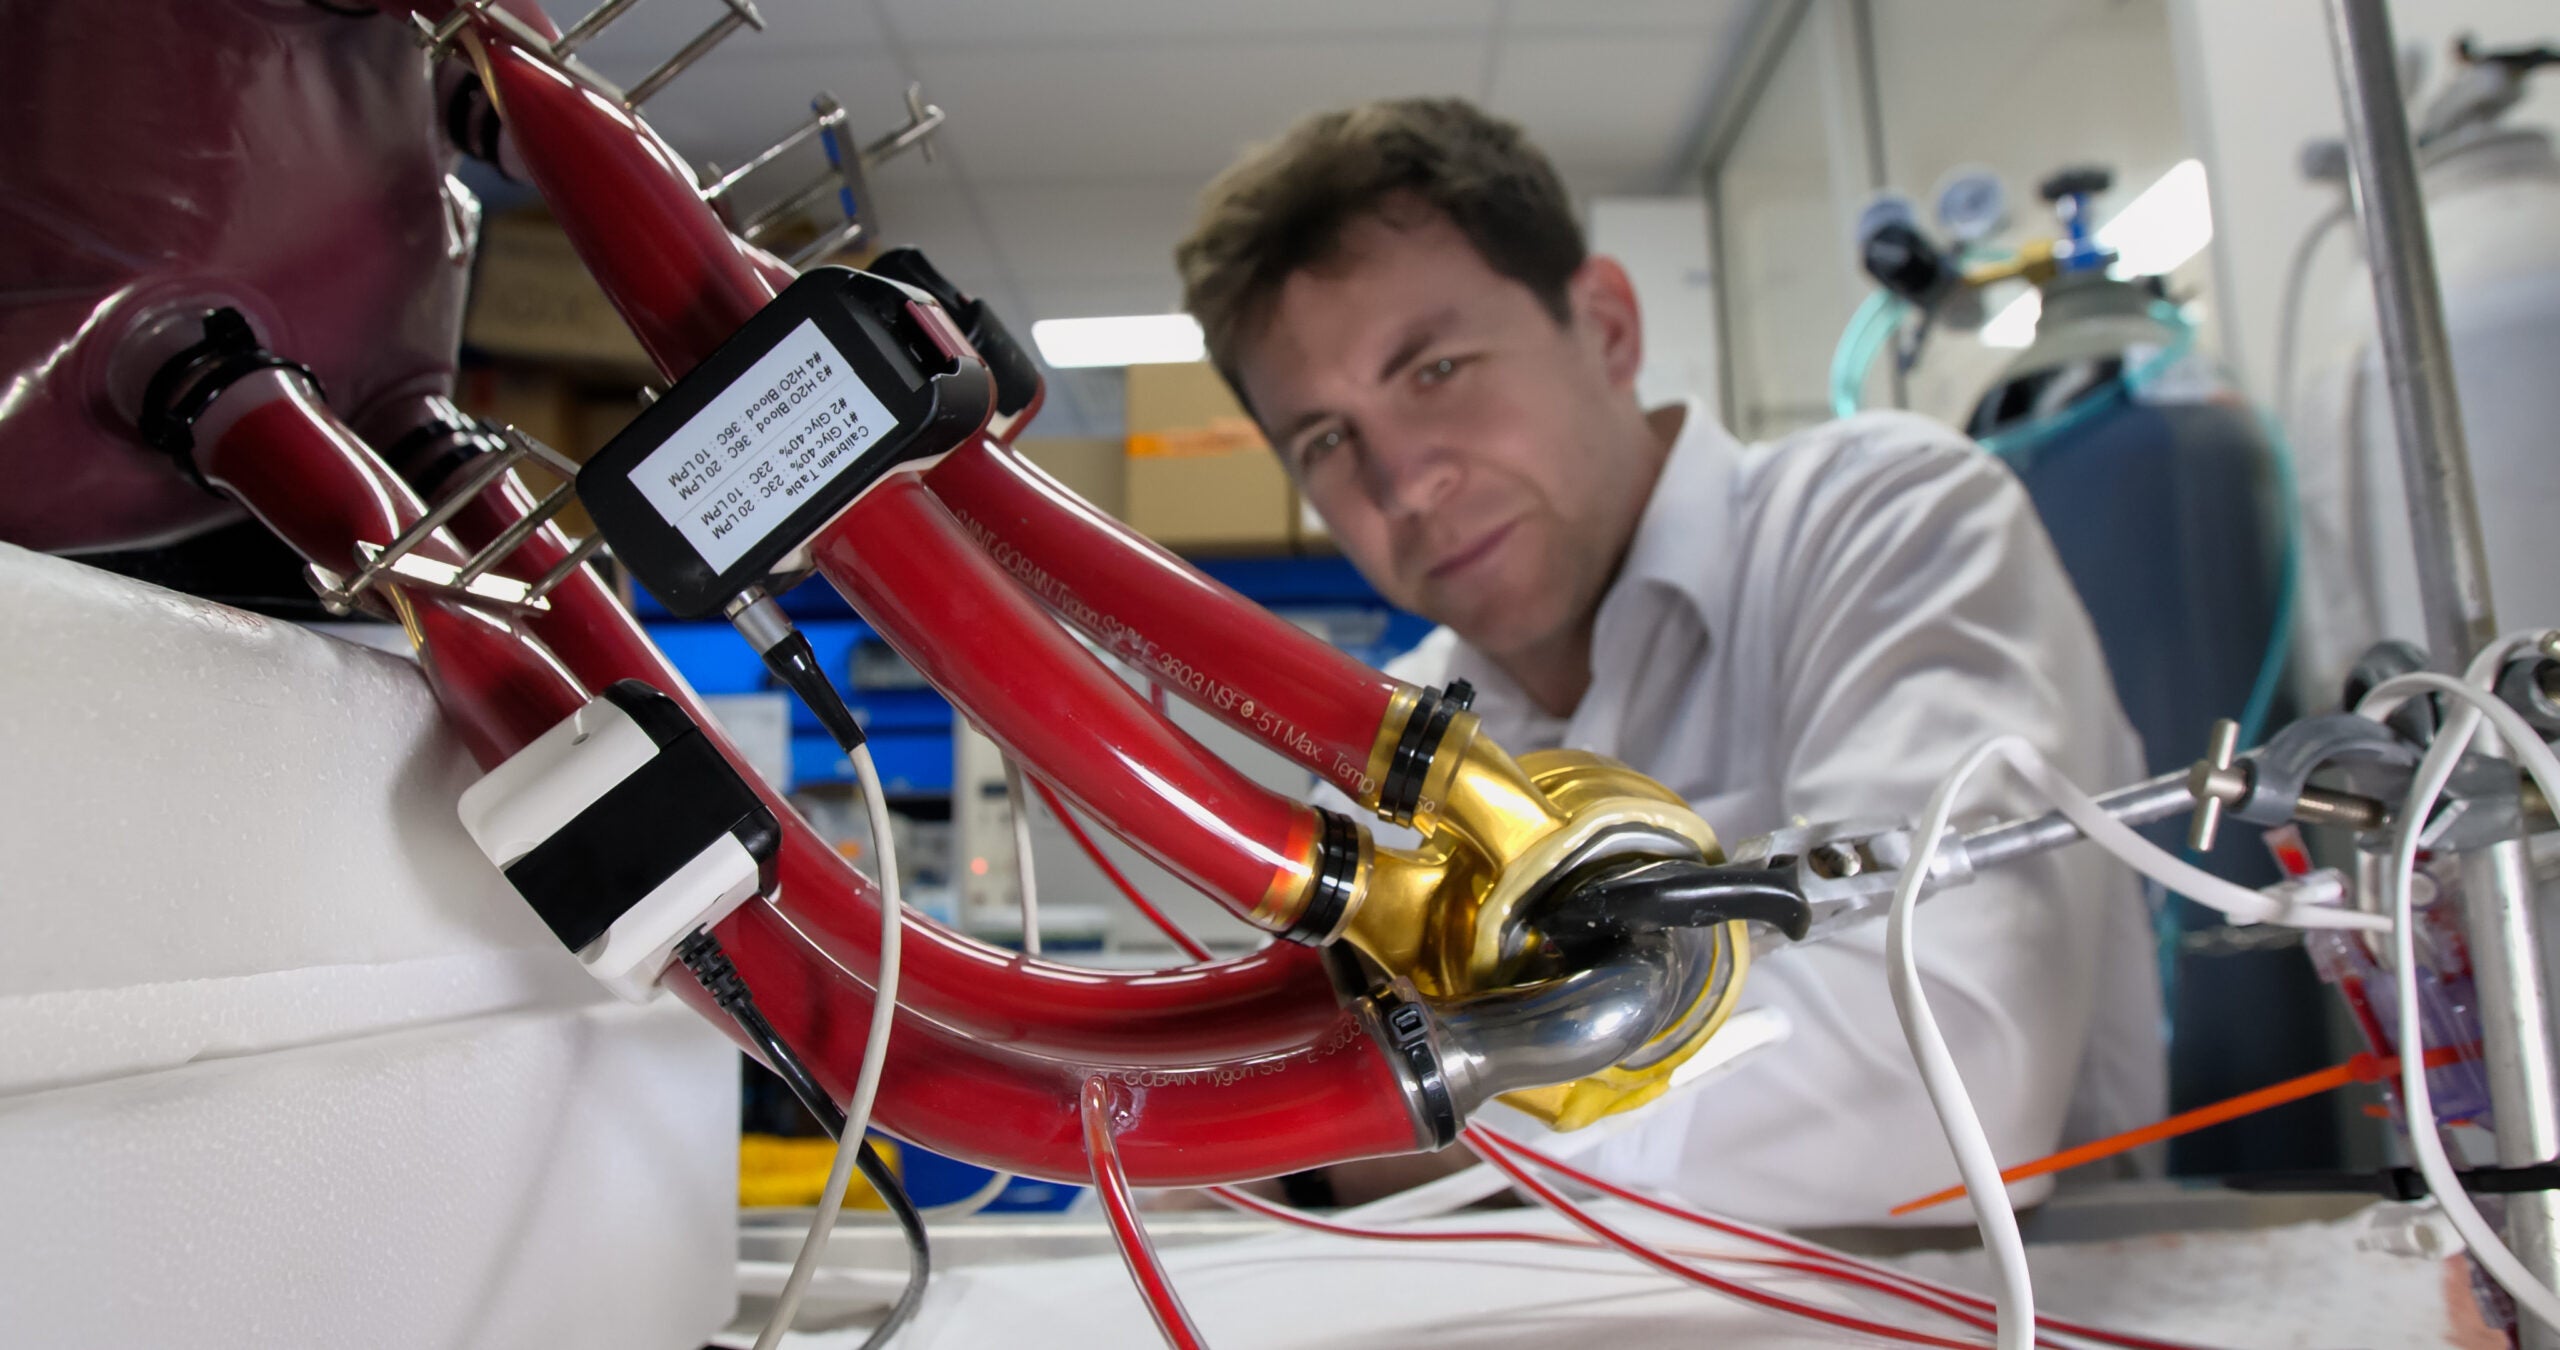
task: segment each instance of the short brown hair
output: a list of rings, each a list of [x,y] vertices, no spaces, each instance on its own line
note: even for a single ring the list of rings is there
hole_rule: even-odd
[[[1290,274],[1329,258],[1347,226],[1407,199],[1445,214],[1495,272],[1525,285],[1561,323],[1569,321],[1568,282],[1586,258],[1585,240],[1552,163],[1515,126],[1454,97],[1378,101],[1305,118],[1274,143],[1258,146],[1208,185],[1190,233],[1175,250],[1188,310],[1202,325],[1210,358],[1240,393],[1238,350]]]

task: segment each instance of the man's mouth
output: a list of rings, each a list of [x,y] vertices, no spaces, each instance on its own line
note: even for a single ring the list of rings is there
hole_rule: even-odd
[[[1428,579],[1435,582],[1446,581],[1490,556],[1507,538],[1516,525],[1515,521],[1505,523],[1489,531],[1472,543],[1432,565],[1426,574]]]

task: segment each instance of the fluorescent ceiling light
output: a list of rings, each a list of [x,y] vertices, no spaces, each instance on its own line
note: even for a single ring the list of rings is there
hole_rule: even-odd
[[[1045,362],[1053,368],[1101,367],[1201,361],[1206,353],[1201,329],[1194,319],[1185,314],[1142,315],[1041,320],[1032,324],[1032,337]]]
[[[2118,255],[2109,272],[2120,277],[2165,274],[2184,264],[2210,244],[2213,232],[2206,176],[2201,162],[2190,158],[2174,166],[2095,232],[2095,240]],[[1979,340],[1988,347],[2019,349],[2030,345],[2041,310],[2041,293],[2032,288],[1996,313],[1979,331]]]
[[[2214,236],[2205,171],[2199,161],[2190,158],[2175,165],[2096,232],[2096,241],[2119,255],[2112,270],[2121,277],[2169,273],[2203,250]]]

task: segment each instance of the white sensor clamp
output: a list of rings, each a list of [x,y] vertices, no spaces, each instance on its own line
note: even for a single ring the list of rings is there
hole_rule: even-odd
[[[650,999],[679,942],[696,929],[714,924],[769,887],[781,832],[772,812],[677,702],[640,681],[624,679],[528,745],[462,794],[458,814],[474,841],[593,975],[628,1001]]]

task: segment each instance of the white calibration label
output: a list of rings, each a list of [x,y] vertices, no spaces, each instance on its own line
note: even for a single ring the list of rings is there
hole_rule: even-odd
[[[633,477],[643,496],[715,571],[725,570],[789,515],[793,508],[852,464],[861,452],[896,429],[897,423],[813,322],[807,319],[637,466]]]

